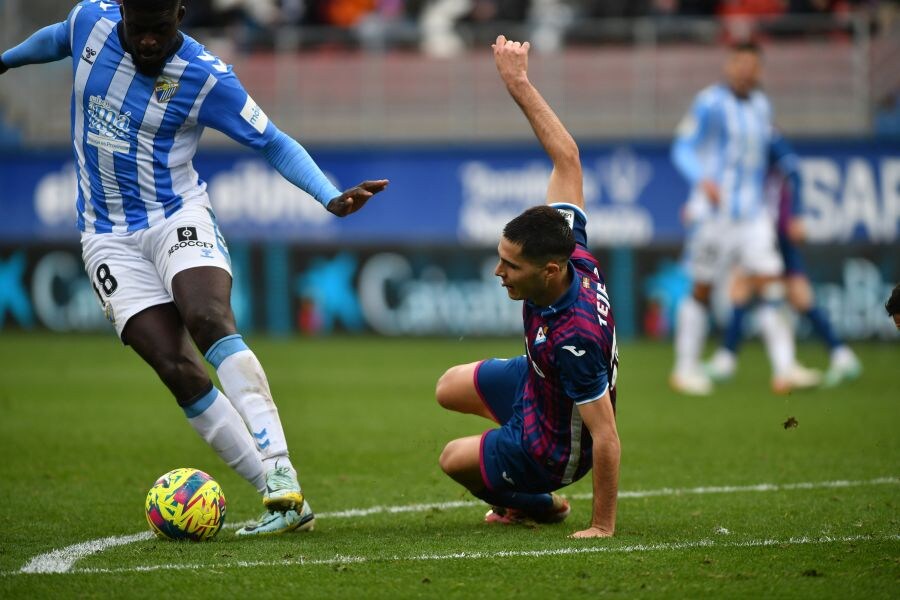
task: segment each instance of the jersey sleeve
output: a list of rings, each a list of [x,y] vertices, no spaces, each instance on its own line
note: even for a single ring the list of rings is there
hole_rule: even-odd
[[[217,76],[217,82],[210,91],[199,111],[197,122],[222,132],[239,143],[260,151],[277,136],[278,130],[263,111],[246,91],[228,65],[226,72]]]
[[[585,212],[579,207],[573,204],[563,203],[553,203],[549,205],[558,211],[567,221],[573,232],[576,244],[586,248],[587,242],[586,228],[587,218]]]
[[[71,55],[71,45],[69,37],[69,22],[70,17],[64,22],[56,23],[40,29],[20,44],[2,53],[0,59],[6,67],[13,68],[33,64],[37,64],[58,61]]]
[[[605,394],[609,386],[608,361],[599,344],[595,341],[576,336],[559,343],[555,348],[556,362],[562,388],[566,395],[577,404],[584,404],[597,400]]]
[[[671,151],[671,159],[678,170],[691,185],[697,185],[704,175],[699,155],[700,147],[709,134],[714,116],[714,105],[712,99],[712,91],[699,94],[689,111],[679,123]]]

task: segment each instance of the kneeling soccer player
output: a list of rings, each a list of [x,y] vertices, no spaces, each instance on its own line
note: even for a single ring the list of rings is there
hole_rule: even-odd
[[[518,103],[553,163],[547,194],[548,206],[531,207],[506,225],[498,247],[499,261],[495,271],[512,300],[524,300],[525,355],[510,359],[491,359],[452,367],[438,381],[435,394],[440,405],[450,410],[483,416],[500,424],[498,429],[448,442],[439,459],[442,470],[492,507],[485,517],[486,522],[510,524],[527,520],[546,523],[561,522],[570,512],[568,501],[553,492],[593,471],[593,507],[590,527],[572,535],[578,538],[613,536],[615,525],[620,448],[615,419],[617,356],[614,320],[605,283],[596,259],[587,251],[582,173],[578,150],[574,140],[527,77],[529,43],[512,42],[500,35],[493,46],[496,66],[511,96]]]

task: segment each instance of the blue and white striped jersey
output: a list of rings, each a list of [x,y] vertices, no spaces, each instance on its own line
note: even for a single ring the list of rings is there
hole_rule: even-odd
[[[717,84],[702,90],[696,97],[691,108],[679,124],[672,150],[673,160],[676,166],[695,188],[702,180],[712,180],[718,185],[721,197],[718,209],[720,215],[735,220],[751,218],[766,210],[764,188],[766,174],[768,170],[770,145],[773,139],[771,106],[764,92],[755,89],[745,100],[737,97],[726,84]]]
[[[72,135],[78,185],[77,224],[81,231],[122,233],[146,228],[160,222],[186,204],[210,205],[205,185],[191,165],[203,128],[209,125],[248,147],[260,150],[280,134],[234,76],[231,69],[188,35],[183,35],[183,42],[156,79],[137,72],[116,28],[121,18],[118,3],[86,0],[74,7],[66,21],[56,25],[55,39],[60,51],[73,57]]]

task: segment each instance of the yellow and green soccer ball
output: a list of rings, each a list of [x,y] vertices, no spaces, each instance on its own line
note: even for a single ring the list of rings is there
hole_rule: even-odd
[[[202,541],[213,538],[221,528],[225,519],[226,501],[220,485],[205,472],[191,468],[180,468],[171,471],[160,477],[150,489],[145,504],[147,520],[152,531],[159,537],[164,539]]]

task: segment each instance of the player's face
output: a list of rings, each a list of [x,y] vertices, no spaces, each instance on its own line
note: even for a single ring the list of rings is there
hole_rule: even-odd
[[[892,315],[893,320],[897,329],[900,330],[900,313]]]
[[[502,237],[498,246],[499,260],[494,272],[501,280],[501,285],[506,289],[509,296],[512,300],[519,300],[528,299],[539,303],[546,294],[546,282],[545,269],[530,262],[523,257],[521,251],[521,246]]]
[[[142,74],[155,77],[161,73],[167,58],[178,38],[178,27],[184,15],[185,9],[180,3],[173,3],[170,8],[144,7],[138,2],[126,0],[120,7],[126,41],[136,69]]]
[[[726,78],[730,87],[738,97],[747,97],[759,84],[761,73],[761,60],[757,53],[750,51],[737,51],[731,53],[725,67]]]

